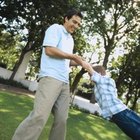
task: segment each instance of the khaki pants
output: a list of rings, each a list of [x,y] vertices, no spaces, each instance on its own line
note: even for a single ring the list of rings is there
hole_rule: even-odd
[[[39,137],[48,119],[51,112],[51,110],[54,116],[54,121],[51,130],[49,138],[49,140],[65,140],[66,122],[68,117],[68,113],[70,96],[69,89],[69,85],[65,83],[50,77],[43,77],[39,82],[38,90],[37,91],[35,97],[34,106],[32,111],[26,119],[20,124],[16,130],[12,140],[38,140]]]

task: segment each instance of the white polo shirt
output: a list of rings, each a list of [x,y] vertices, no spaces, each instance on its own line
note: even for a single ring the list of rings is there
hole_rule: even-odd
[[[45,54],[45,48],[43,48],[48,46],[55,47],[56,47],[64,52],[72,54],[74,45],[74,42],[72,37],[70,33],[68,33],[63,25],[55,24],[54,24],[51,26],[46,30],[44,39],[43,43],[42,47],[43,45],[41,60],[41,64],[39,77],[49,76],[57,79],[64,82],[69,83],[69,66],[70,60],[66,59],[60,59],[52,57],[50,57]]]

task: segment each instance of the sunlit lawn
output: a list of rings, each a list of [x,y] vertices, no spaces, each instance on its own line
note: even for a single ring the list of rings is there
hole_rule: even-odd
[[[116,125],[110,122],[106,121],[99,117],[78,111],[79,110],[70,109],[69,114],[67,133],[67,137],[66,140],[130,140]],[[15,130],[18,125],[28,114],[32,109],[33,103],[33,99],[27,96],[23,95],[12,94],[4,91],[0,91],[0,140],[11,140],[11,138]],[[54,117],[50,116],[49,120],[42,133],[39,140],[47,140],[48,135],[53,118]]]

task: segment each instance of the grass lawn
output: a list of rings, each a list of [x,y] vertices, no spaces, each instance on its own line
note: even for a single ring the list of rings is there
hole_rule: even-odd
[[[130,140],[116,125],[101,118],[96,116],[85,113],[82,112],[74,109],[70,109],[69,114],[67,129],[67,135],[66,140]],[[33,99],[27,96],[14,94],[9,93],[5,91],[0,91],[0,140],[11,140],[11,138],[16,128],[19,124],[28,114],[32,109],[33,103]],[[53,118],[53,116],[50,116],[49,120],[42,133],[39,140],[47,140],[48,135]]]

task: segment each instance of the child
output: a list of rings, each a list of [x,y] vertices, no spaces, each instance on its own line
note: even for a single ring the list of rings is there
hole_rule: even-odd
[[[117,98],[117,91],[115,83],[115,81],[111,78],[106,75],[106,72],[104,67],[99,65],[100,66],[95,66],[93,67],[89,64],[87,64],[86,68],[88,72],[91,77],[91,79],[95,84],[94,91],[96,100],[98,103],[102,111],[102,116],[106,119],[113,121],[123,132],[134,140],[140,140],[140,115],[139,117],[136,113],[129,109],[127,107],[121,100]]]

